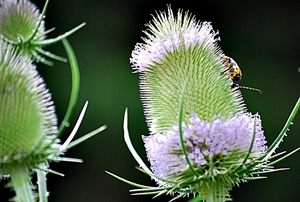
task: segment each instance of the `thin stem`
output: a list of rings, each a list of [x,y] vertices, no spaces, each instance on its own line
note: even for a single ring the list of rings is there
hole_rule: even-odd
[[[62,41],[65,49],[67,53],[69,62],[70,63],[72,79],[72,86],[70,98],[67,110],[64,118],[58,130],[57,137],[61,137],[60,136],[64,130],[69,124],[69,120],[74,109],[77,101],[79,91],[80,79],[80,75],[77,60],[74,52],[71,46],[67,40],[68,39],[63,39]]]
[[[189,168],[195,176],[199,176],[199,175],[195,170],[192,165],[188,157],[188,155],[185,146],[183,137],[182,126],[182,122],[183,122],[182,118],[184,103],[184,98],[186,83],[185,81],[182,87],[182,90],[180,99],[179,112],[179,120],[178,118],[179,126],[179,131],[181,147],[182,152],[185,158],[187,165],[188,163]]]
[[[37,173],[38,188],[39,198],[39,202],[48,202],[48,194],[47,189],[46,176],[46,172],[43,170],[39,170],[38,168]],[[42,168],[46,167],[45,165],[41,165]]]
[[[266,153],[268,154],[264,157],[264,159],[268,159],[274,153],[276,148],[278,147],[286,133],[288,129],[295,117],[300,107],[300,98],[298,98],[297,102],[290,115],[282,130],[278,136],[269,148]]]

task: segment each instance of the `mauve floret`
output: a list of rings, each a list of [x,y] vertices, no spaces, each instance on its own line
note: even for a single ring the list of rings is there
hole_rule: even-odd
[[[252,142],[253,135],[255,135],[250,157],[251,158],[259,157],[266,149],[266,143],[261,124],[260,118],[258,114],[253,115],[250,113],[238,113],[230,118],[225,120],[223,117],[215,116],[214,120],[210,123],[204,120],[200,120],[195,113],[192,113],[187,125],[183,124],[182,129],[182,133],[184,140],[184,144],[188,153],[188,158],[195,167],[199,167],[207,165],[208,159],[216,157],[220,158],[225,157],[239,153],[247,154]],[[187,163],[182,152],[178,125],[177,123],[168,130],[152,135],[143,137],[147,153],[148,158],[151,164],[151,167],[155,175],[165,178],[172,174],[182,172],[189,169]],[[241,162],[245,156],[241,155]]]

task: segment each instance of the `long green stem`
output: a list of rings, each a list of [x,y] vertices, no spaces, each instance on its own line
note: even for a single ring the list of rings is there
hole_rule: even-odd
[[[10,173],[10,176],[11,180],[9,184],[14,190],[16,194],[16,195],[13,199],[13,201],[20,202],[34,202],[34,195],[32,189],[29,172],[26,166],[25,166],[21,164],[14,164],[6,168],[7,173]]]
[[[47,190],[46,175],[46,171],[38,169],[37,172],[38,188],[39,198],[39,202],[48,202],[48,194]],[[43,168],[45,169],[48,168],[45,165],[45,164],[39,166]]]
[[[207,189],[204,194],[206,199],[205,201],[208,202],[224,202],[228,201],[228,197],[227,199],[228,193],[228,188],[227,190],[225,186],[224,188],[224,184],[220,183],[217,179],[216,181],[212,181],[207,188]]]

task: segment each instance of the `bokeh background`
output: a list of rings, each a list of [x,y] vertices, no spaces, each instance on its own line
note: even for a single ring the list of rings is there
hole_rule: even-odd
[[[154,199],[150,196],[130,196],[129,190],[134,188],[107,175],[104,171],[109,171],[142,184],[155,185],[148,177],[135,169],[136,163],[127,148],[123,140],[122,122],[125,108],[129,107],[129,128],[132,141],[142,158],[146,161],[141,134],[148,134],[141,103],[139,99],[138,74],[132,74],[129,58],[135,44],[141,41],[142,31],[156,10],[166,10],[169,3],[175,12],[180,8],[191,11],[200,21],[211,21],[215,30],[219,30],[221,39],[219,44],[225,53],[237,61],[243,72],[243,78],[240,84],[262,89],[262,95],[254,91],[242,90],[245,102],[250,112],[259,112],[262,118],[266,137],[270,145],[280,131],[300,94],[300,4],[296,1],[198,1],[188,0],[182,1],[102,0],[50,0],[46,15],[46,29],[57,28],[48,37],[54,37],[69,30],[82,22],[86,22],[87,26],[69,38],[77,56],[81,74],[81,87],[78,104],[71,120],[72,128],[85,101],[89,100],[89,107],[77,137],[105,124],[109,127],[97,136],[67,152],[66,156],[84,159],[84,164],[66,163],[51,163],[52,169],[64,173],[65,177],[48,174],[49,202],[64,202],[99,202],[122,201],[126,202],[153,201],[169,201],[171,197],[162,196]],[[266,175],[268,179],[246,183],[234,188],[231,193],[234,201],[250,202],[255,201],[292,202],[300,201],[300,154],[299,152],[279,164],[276,167],[289,167],[290,170]],[[56,62],[53,68],[38,63],[38,68],[53,95],[59,120],[63,119],[70,93],[70,70],[68,64]],[[298,114],[290,131],[277,151],[290,151],[299,146],[300,140],[300,114]],[[7,181],[1,181],[0,201],[5,201],[14,195],[2,186]],[[45,48],[59,55],[65,55],[62,45],[58,44]],[[35,5],[42,9],[45,0],[34,0]],[[68,136],[70,130],[66,130],[63,140]],[[188,201],[187,198],[177,201]]]

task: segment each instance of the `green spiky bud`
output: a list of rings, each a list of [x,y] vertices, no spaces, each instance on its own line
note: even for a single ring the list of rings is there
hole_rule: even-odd
[[[28,0],[4,0],[0,2],[0,33],[3,40],[15,47],[19,54],[23,54],[34,59],[39,62],[42,62],[48,65],[52,65],[52,63],[44,58],[44,56],[54,59],[62,61],[66,61],[66,59],[43,50],[43,47],[53,44],[70,35],[85,25],[84,23],[67,32],[64,34],[53,39],[46,39],[46,34],[47,34],[54,29],[47,31],[46,32],[45,27],[44,17],[49,0],[47,0],[43,9],[40,13],[38,8]]]
[[[45,38],[44,33],[45,32],[44,21],[41,21],[41,24],[39,25],[40,18],[41,18],[39,10],[33,4],[28,1],[24,0],[3,0],[0,4],[1,9],[0,10],[0,31],[5,39],[17,44],[18,43],[26,42],[30,40],[41,40]],[[28,47],[28,51],[30,51],[30,47]]]
[[[26,164],[30,164],[33,159],[27,160],[26,159],[28,155],[32,155],[37,148],[41,148],[50,143],[49,137],[52,137],[57,131],[56,123],[57,124],[56,116],[54,112],[53,102],[51,100],[51,96],[46,88],[42,78],[38,74],[35,67],[29,58],[17,55],[16,56],[14,50],[10,45],[6,45],[2,42],[1,44],[0,57],[0,112],[0,140],[1,144],[0,151],[0,162],[3,163],[12,161],[19,161]],[[37,160],[34,164],[38,163],[39,160]]]
[[[36,55],[37,50],[38,46],[34,45],[34,42],[40,41],[45,38],[45,32],[44,21],[40,19],[42,18],[38,9],[30,2],[26,0],[3,0],[0,4],[0,32],[4,40],[12,44],[17,47],[19,51],[22,51],[22,54],[29,55],[27,56]]]

